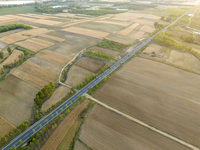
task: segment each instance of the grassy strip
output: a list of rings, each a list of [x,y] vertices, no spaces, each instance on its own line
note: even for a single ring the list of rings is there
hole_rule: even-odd
[[[125,48],[129,46],[130,45],[126,45],[116,42],[105,39],[104,38],[101,42],[96,44],[96,46],[103,48],[109,49],[115,51],[122,52],[124,49]]]

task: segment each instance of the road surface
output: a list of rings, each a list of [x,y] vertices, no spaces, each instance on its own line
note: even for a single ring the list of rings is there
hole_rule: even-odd
[[[30,136],[35,134],[41,129],[54,119],[57,116],[63,111],[61,109],[65,110],[70,106],[80,97],[86,93],[87,93],[88,89],[88,88],[92,88],[97,84],[105,77],[106,77],[115,70],[123,63],[125,62],[130,58],[137,52],[151,41],[158,33],[166,31],[169,27],[175,23],[186,14],[189,12],[189,11],[182,15],[173,22],[157,33],[151,37],[135,48],[132,51],[122,58],[112,66],[109,68],[103,73],[97,77],[92,81],[84,87],[81,90],[77,91],[77,93],[67,100],[62,104],[56,108],[56,109],[46,116],[45,116],[31,126],[22,133],[15,138],[6,146],[1,150],[8,150],[13,147],[15,146],[18,147],[19,145],[19,140],[21,140],[25,143],[30,137]],[[34,132],[33,133],[33,128],[36,131]],[[54,117],[54,118],[52,118],[52,114]],[[191,11],[194,9],[190,10]],[[67,108],[66,106],[67,104]],[[41,128],[40,126],[41,124]]]

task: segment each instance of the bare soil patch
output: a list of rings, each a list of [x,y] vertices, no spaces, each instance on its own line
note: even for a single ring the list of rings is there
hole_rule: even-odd
[[[136,23],[124,29],[117,33],[124,36],[126,36],[127,35],[139,25],[140,24]]]
[[[58,79],[59,75],[40,66],[29,61],[27,61],[20,66],[12,70],[11,73],[12,74],[25,81],[39,88],[40,89],[44,87],[44,85],[48,84],[50,82],[56,82]]]
[[[148,32],[149,33],[153,33],[151,32],[155,31],[155,27],[152,27],[145,25],[139,29],[141,30],[140,31]]]
[[[101,48],[101,47],[94,46],[90,48],[91,50],[98,51],[112,55],[118,55],[119,53],[120,52],[110,50],[110,49]]]
[[[117,34],[110,34],[110,35],[106,37],[106,39],[117,42],[123,44],[127,45],[133,43],[134,39],[130,38],[126,36],[124,36]]]
[[[83,68],[93,73],[97,73],[100,69],[101,67],[105,65],[105,63],[92,59],[84,57],[80,59],[75,63],[77,66],[78,66]]]
[[[43,37],[54,40],[60,42],[62,42],[66,40],[58,37],[45,34],[39,36]]]
[[[56,149],[62,141],[67,133],[68,133],[70,129],[73,125],[78,116],[85,108],[88,105],[89,101],[90,100],[86,100],[83,102],[78,106],[71,112],[70,113],[61,123],[56,129],[44,145],[41,150],[56,150]]]
[[[144,31],[139,31],[135,33],[130,36],[131,38],[136,39],[140,39],[144,37],[145,33]]]
[[[153,150],[157,149],[168,150],[174,150],[179,149],[190,150],[180,144],[173,141],[159,134],[140,125],[121,116],[109,110],[108,110],[101,106],[97,105],[95,105],[89,114],[84,125],[83,126],[80,138],[82,141],[94,149],[99,150],[105,149],[114,150],[120,150],[124,149],[129,150]]]
[[[12,124],[15,126],[16,126],[20,123],[30,118],[31,113],[34,102],[33,100],[35,96],[39,89],[32,85],[27,83],[16,77],[11,74],[7,76],[6,79],[1,82],[0,83],[0,111],[1,117],[5,118],[7,120]]]
[[[66,64],[72,59],[68,57],[54,52],[46,50],[43,50],[41,51],[35,55],[35,57],[43,59],[49,62],[62,67],[66,65]]]
[[[142,52],[150,54],[153,52],[158,52],[162,49],[160,48],[164,48],[163,47],[157,44],[151,44]]]
[[[0,65],[0,69],[3,68],[4,65],[7,65],[15,62],[15,60],[18,61],[19,60],[18,56],[21,54],[23,54],[23,52],[16,50],[14,50],[10,56],[2,63]]]
[[[0,118],[0,128],[1,126],[0,131],[0,137],[2,137],[9,133],[11,130],[12,132],[13,127],[14,128],[16,127],[1,117]]]
[[[76,65],[73,65],[70,69],[67,75],[67,79],[65,83],[74,87],[76,87],[77,83],[82,83],[85,79],[85,77],[92,74],[93,73],[83,68]]]
[[[34,38],[30,38],[32,39],[27,39],[27,40],[20,42],[15,43],[20,46],[28,49],[34,52],[38,52],[39,50],[44,49],[53,45],[55,44],[53,43],[45,40]]]
[[[23,40],[36,36],[38,36],[38,35],[50,32],[52,32],[52,30],[50,30],[43,28],[37,28],[35,29],[27,30],[20,32],[8,35],[4,37],[0,38],[0,40],[4,42],[9,44],[17,42]]]
[[[50,106],[56,103],[66,96],[66,94],[71,90],[69,88],[62,86],[61,86],[55,90],[50,98],[46,101],[45,102],[42,106],[42,110],[48,110],[46,109],[50,108]]]
[[[122,22],[116,22],[109,20],[97,20],[99,21],[94,21],[96,22],[108,24],[112,24],[121,26],[125,26],[123,27],[130,25],[128,23]]]
[[[93,30],[84,28],[76,27],[68,27],[70,28],[61,29],[64,31],[70,32],[83,35],[90,36],[95,38],[99,38],[102,39],[107,36],[109,35],[109,33],[100,31]]]
[[[200,76],[186,71],[181,70],[165,64],[153,61],[140,58],[135,58],[128,63],[122,68],[118,71],[102,86],[99,89],[95,94],[98,99],[109,105],[124,111],[132,115],[136,118],[146,123],[156,127],[189,143],[199,146],[200,136],[200,120],[197,118],[200,118],[200,85]]]
[[[75,143],[74,150],[90,150],[88,148],[77,140]]]
[[[60,43],[53,46],[47,49],[54,52],[64,55],[68,57],[73,58],[82,50],[87,47],[89,47],[95,44],[101,40],[94,38],[82,35],[75,34],[71,33],[66,34],[65,32],[52,32],[51,35],[56,36],[67,40],[65,41]]]
[[[172,50],[170,54],[169,59],[166,60],[171,63],[182,67],[187,68],[194,71],[198,73],[200,73],[200,62],[198,58],[197,58],[193,55],[189,53],[185,53],[179,52],[175,50]]]
[[[53,72],[57,74],[60,74],[60,72],[62,69],[62,67],[47,61],[37,57],[33,57],[28,60],[29,61],[42,67]]]

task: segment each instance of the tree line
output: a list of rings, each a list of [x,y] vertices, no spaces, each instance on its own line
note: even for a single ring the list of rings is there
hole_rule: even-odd
[[[21,24],[10,24],[12,25],[8,25],[1,27],[0,28],[0,33],[5,32],[12,30],[18,29],[22,28],[26,30],[32,29],[32,27],[27,25]]]
[[[91,81],[96,78],[96,74],[93,73],[93,74],[86,76],[83,82],[81,83],[77,83],[77,84],[76,88],[79,89],[83,88],[83,87],[89,83]]]
[[[55,90],[55,84],[54,86],[53,82],[48,83],[50,84],[44,86],[44,88],[43,88],[37,93],[35,98],[34,101],[36,105],[41,106],[45,100],[49,98],[53,92],[54,88]]]
[[[113,55],[109,55],[109,54],[98,51],[90,50],[85,50],[83,54],[83,55],[88,57],[94,59],[102,61],[105,61],[113,59],[115,57]]]
[[[91,15],[95,16],[99,16],[109,14],[116,14],[125,12],[126,11],[121,11],[113,9],[105,9],[93,10],[79,9],[73,9],[69,10],[70,13],[81,14]]]
[[[96,46],[103,48],[110,49],[110,50],[119,51],[120,52],[124,50],[124,48],[125,48],[129,45],[126,45],[116,42],[105,39],[104,38],[101,42],[96,44]]]

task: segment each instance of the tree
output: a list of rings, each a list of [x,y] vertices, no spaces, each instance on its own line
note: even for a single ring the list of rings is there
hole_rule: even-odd
[[[19,144],[20,146],[24,143],[23,142],[22,140],[19,140]]]
[[[163,20],[164,22],[165,18],[164,16],[163,16],[161,16],[161,20]]]
[[[9,54],[9,56],[12,52],[11,48],[9,47],[8,46],[7,50]]]
[[[159,24],[160,23],[156,22],[154,24],[155,28],[157,28]]]
[[[35,129],[31,130],[34,132],[32,133],[35,133]]]
[[[0,54],[0,58],[3,59],[4,59],[4,54],[1,50]]]

